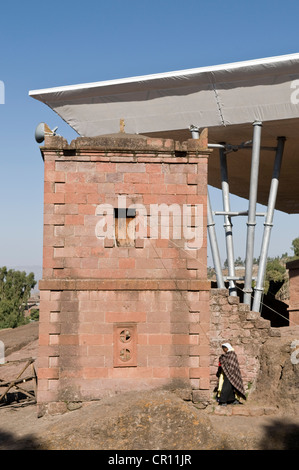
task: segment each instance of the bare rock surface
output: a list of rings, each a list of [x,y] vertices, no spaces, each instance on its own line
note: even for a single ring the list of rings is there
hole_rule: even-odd
[[[270,338],[263,347],[260,374],[256,387],[246,404],[221,408],[215,403],[204,409],[200,406],[184,400],[174,393],[167,390],[123,393],[93,403],[68,403],[68,412],[58,415],[48,415],[38,418],[36,405],[23,403],[0,407],[0,450],[40,450],[123,450],[229,450],[284,450],[299,449],[298,380],[298,364],[293,364],[290,359],[292,341],[297,337],[293,330],[277,338]],[[36,357],[38,328],[35,323],[17,330],[1,330],[0,339],[5,336],[5,344],[9,345],[7,360]]]

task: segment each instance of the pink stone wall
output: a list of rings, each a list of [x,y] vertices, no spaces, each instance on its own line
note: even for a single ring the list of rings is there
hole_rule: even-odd
[[[108,395],[114,392],[136,389],[145,389],[156,387],[198,389],[208,389],[209,371],[209,363],[203,358],[209,354],[208,342],[204,325],[199,326],[199,316],[198,305],[206,303],[200,299],[205,296],[205,292],[193,292],[172,290],[110,291],[77,290],[52,291],[42,291],[42,308],[40,321],[39,396],[40,401],[65,401],[90,400]],[[129,329],[136,326],[136,336],[131,340],[136,346],[136,363],[120,366],[115,364],[116,352],[114,346],[116,342],[114,325]],[[196,311],[189,306],[196,304]],[[130,349],[132,343],[126,343]]]
[[[210,388],[210,366],[209,329],[210,325],[209,292],[210,284],[206,281],[207,263],[206,203],[208,150],[206,138],[180,143],[169,140],[121,135],[90,139],[79,138],[69,145],[60,137],[47,137],[42,151],[45,167],[43,279],[40,283],[41,300],[38,375],[38,402],[41,408],[50,403],[99,399],[106,395],[121,391],[161,387],[190,390],[190,394],[205,392]],[[99,205],[106,204],[117,207],[119,196],[126,197],[126,205],[142,204],[150,218],[151,204],[177,205],[199,205],[202,209],[201,229],[202,237],[199,249],[186,250],[186,236],[176,240],[170,235],[169,239],[155,238],[136,239],[130,246],[118,246],[116,241],[99,236],[96,229],[99,218]],[[183,220],[173,218],[173,227],[183,230]],[[193,218],[189,224],[193,228],[195,223]]]

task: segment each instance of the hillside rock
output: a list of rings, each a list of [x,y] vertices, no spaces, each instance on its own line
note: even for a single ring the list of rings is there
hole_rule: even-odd
[[[299,349],[295,349],[299,347],[299,327],[293,327],[291,328],[280,328],[281,333],[281,337],[270,337],[263,345],[260,352],[260,370],[257,379],[255,389],[250,396],[250,401],[261,402],[277,406],[282,409],[286,409],[290,412],[298,413],[299,397]]]
[[[130,392],[104,399],[97,403],[93,403],[83,406],[80,410],[62,415],[63,427],[59,421],[47,429],[47,438],[44,442],[45,447],[55,449],[139,450],[157,450],[161,449],[176,450],[188,449],[193,450],[200,450],[215,449],[215,445],[220,447],[221,444],[212,428],[209,417],[171,392],[167,391]]]

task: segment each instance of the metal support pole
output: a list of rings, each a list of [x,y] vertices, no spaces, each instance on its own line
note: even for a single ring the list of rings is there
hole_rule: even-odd
[[[232,228],[231,217],[225,214],[224,219],[224,225],[226,240],[227,259],[228,265],[228,276],[231,278],[235,276],[234,257],[233,239],[232,232]],[[227,161],[225,153],[223,148],[219,148],[220,163],[221,175],[222,195],[223,203],[223,208],[225,212],[230,212],[229,185],[228,180]],[[232,296],[236,296],[237,294],[236,288],[234,280],[230,279],[229,282],[229,294]]]
[[[216,234],[215,229],[215,224],[211,207],[209,193],[207,190],[207,226],[210,243],[212,255],[216,276],[217,284],[218,288],[225,288],[222,272],[219,252]],[[199,139],[199,128],[195,126],[191,125],[189,129],[191,131],[193,139]]]
[[[259,162],[260,156],[261,131],[262,123],[258,121],[253,123],[254,128],[253,133],[252,158],[251,165],[250,187],[249,196],[249,204],[247,228],[246,256],[245,261],[245,270],[244,293],[244,297],[243,302],[248,305],[251,305],[252,281],[253,260],[254,248],[254,242],[256,219],[256,207],[258,183]]]
[[[215,224],[211,207],[209,193],[208,191],[207,198],[207,226],[209,237],[212,255],[216,276],[217,284],[218,288],[225,288],[222,272],[219,252],[216,234],[215,229]]]
[[[235,212],[229,211],[214,211],[214,215],[227,215],[231,217],[240,216],[248,216],[248,210],[246,211]],[[256,216],[258,216],[265,217],[266,213],[258,213],[257,211]]]
[[[276,152],[274,165],[268,201],[268,208],[264,225],[264,230],[261,250],[258,273],[252,309],[255,313],[260,311],[261,298],[263,291],[264,279],[266,268],[271,231],[273,226],[273,219],[279,182],[280,173],[285,141],[285,137],[279,137]]]

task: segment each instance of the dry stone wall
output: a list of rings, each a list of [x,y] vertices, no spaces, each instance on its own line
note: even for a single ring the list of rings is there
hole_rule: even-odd
[[[270,321],[263,319],[259,313],[251,311],[248,305],[240,303],[239,297],[229,296],[228,290],[224,289],[212,289],[210,297],[210,310],[211,314],[210,319],[210,376],[211,390],[213,390],[217,383],[216,371],[217,372],[219,357],[222,353],[221,344],[228,341],[234,348],[238,356],[245,389],[247,391],[254,388],[260,367],[260,359],[261,347],[270,336],[280,336],[280,329],[271,328]]]

